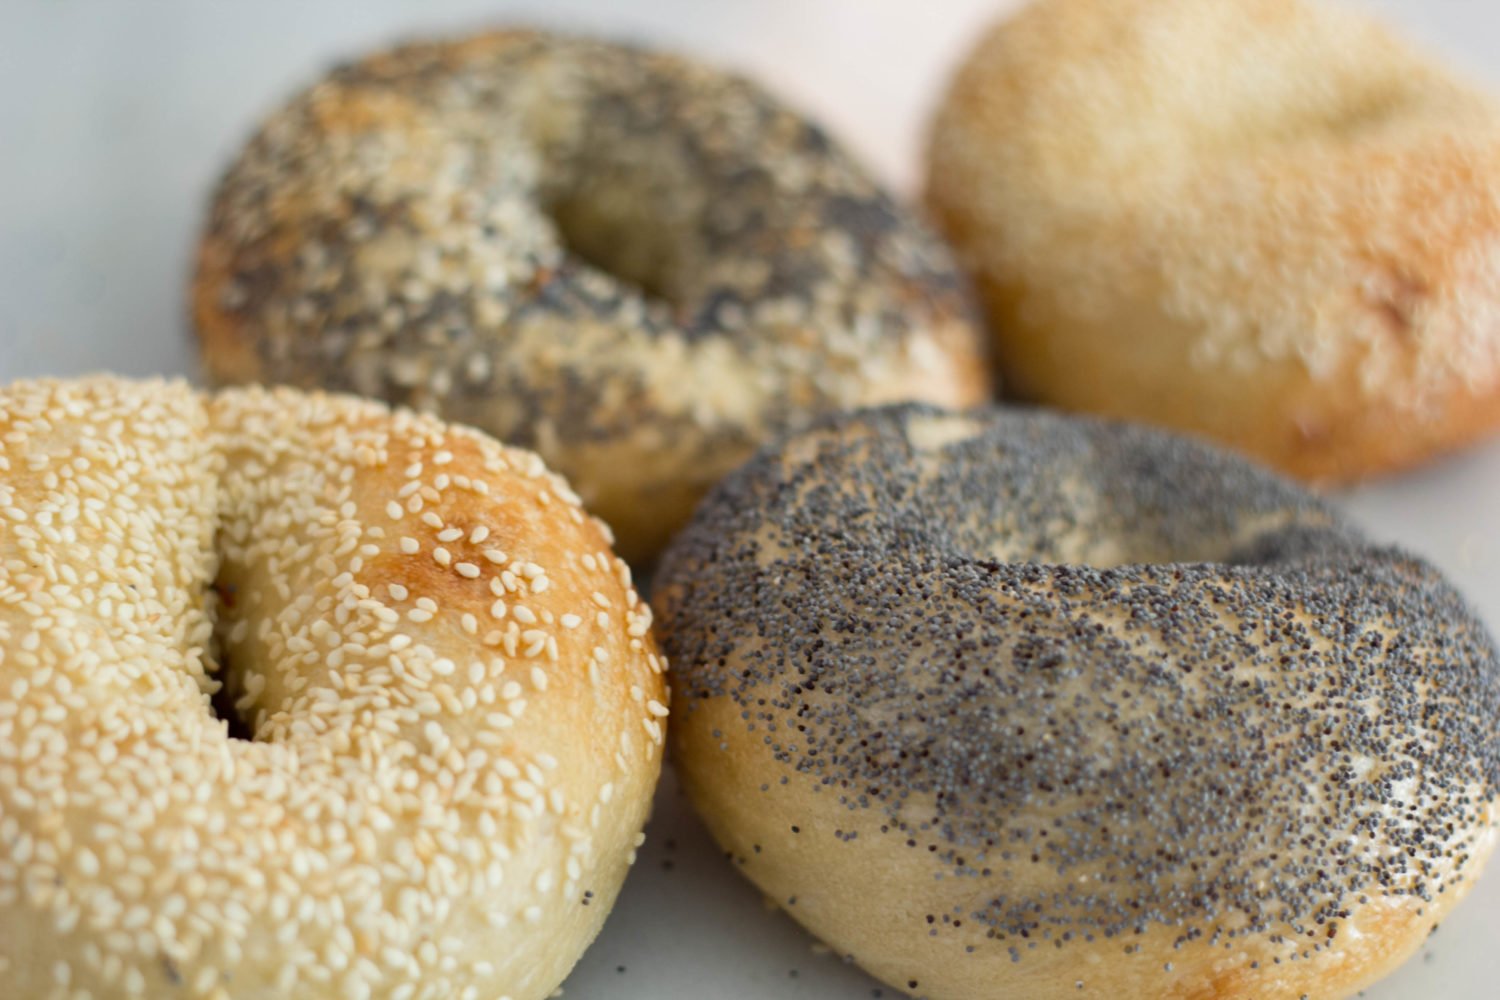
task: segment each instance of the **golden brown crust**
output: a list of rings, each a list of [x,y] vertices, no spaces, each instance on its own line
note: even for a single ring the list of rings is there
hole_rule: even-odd
[[[90,1000],[163,997],[264,1000],[309,994],[389,1000],[425,995],[547,997],[600,928],[633,857],[660,765],[667,688],[644,608],[599,524],[537,457],[465,429],[357,399],[284,390],[230,390],[206,397],[181,384],[93,379],[17,383],[0,392],[0,843],[0,980],[18,996],[49,996],[58,982]],[[241,723],[245,738],[233,737],[209,701]]]
[[[940,240],[885,193],[824,133],[745,81],[676,57],[587,40],[523,32],[500,32],[385,51],[339,68],[266,121],[220,184],[200,250],[192,306],[209,374],[220,383],[266,381],[350,391],[437,412],[538,451],[616,531],[622,555],[648,562],[706,488],[766,439],[828,410],[903,398],[972,405],[989,394],[988,367],[966,289]]]
[[[1408,466],[1476,440],[1500,422],[1500,116],[1492,99],[1413,52],[1362,15],[1301,0],[1041,0],[989,33],[959,70],[933,125],[926,201],[971,269],[990,317],[999,366],[1017,395],[1069,408],[1156,423],[1213,438],[1307,480],[1342,482]]]

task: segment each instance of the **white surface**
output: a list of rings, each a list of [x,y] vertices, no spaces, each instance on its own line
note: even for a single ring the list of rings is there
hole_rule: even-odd
[[[349,2],[4,0],[0,5],[0,383],[23,376],[109,370],[130,374],[193,372],[183,307],[188,255],[209,187],[257,118],[335,57],[396,36],[476,25],[520,22],[562,25],[669,45],[749,71],[829,125],[891,182],[909,191],[916,176],[923,116],[956,52],[1007,0],[786,0],[512,3],[470,0]],[[669,775],[641,860],[606,930],[565,987],[569,996],[618,1000],[755,1000],[868,998],[879,984],[824,954],[788,919],[764,908],[757,893],[724,863],[680,799]],[[1500,619],[1500,447],[1493,445],[1346,497],[1348,507],[1372,532],[1425,554],[1453,576],[1494,628]],[[1371,1000],[1478,1000],[1498,995],[1496,947],[1500,942],[1499,872],[1483,884],[1413,962],[1366,995]],[[1489,0],[1384,0],[1374,3],[1480,74],[1500,50],[1500,9]]]

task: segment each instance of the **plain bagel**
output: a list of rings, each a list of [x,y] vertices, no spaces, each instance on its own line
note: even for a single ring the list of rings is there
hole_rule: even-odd
[[[767,438],[824,411],[910,398],[963,406],[986,397],[989,369],[963,284],[943,244],[876,185],[826,134],[745,80],[676,57],[590,40],[527,32],[503,32],[386,51],[339,68],[273,115],[241,153],[218,188],[200,253],[192,305],[209,372],[220,383],[267,381],[345,390],[438,412],[539,452],[615,531],[622,556],[645,562],[686,518],[701,492]]]
[[[926,201],[974,276],[990,319],[999,368],[1016,395],[1064,408],[1138,420],[1207,436],[1306,480],[1345,481],[1414,464],[1487,434],[1500,424],[1500,113],[1494,100],[1357,11],[1303,0],[1038,0],[984,36],[958,71],[932,125]]]
[[[1227,455],[1153,430],[1000,409],[959,414],[903,406],[838,418],[762,453],[715,488],[662,558],[654,598],[664,647],[674,664],[674,758],[691,797],[727,854],[766,894],[833,947],[899,989],[936,1000],[1350,996],[1402,962],[1465,894],[1496,842],[1500,782],[1500,672],[1491,640],[1448,583],[1420,561],[1366,542],[1306,493]]]
[[[633,856],[660,766],[666,692],[649,618],[600,527],[538,458],[469,430],[365,401],[285,390],[200,394],[179,383],[99,380],[20,382],[0,391],[0,984],[15,1000],[282,1000],[310,996],[366,1000],[538,1000],[551,994],[602,924]]]

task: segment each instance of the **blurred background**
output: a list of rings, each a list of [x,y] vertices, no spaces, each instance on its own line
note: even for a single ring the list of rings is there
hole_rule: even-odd
[[[553,0],[359,0],[0,0],[0,383],[23,376],[109,370],[132,375],[195,373],[184,305],[190,253],[212,184],[259,118],[340,58],[401,38],[506,23],[558,27],[667,47],[750,74],[828,127],[895,189],[910,195],[919,181],[925,119],[949,71],[981,27],[1018,3],[1013,0]],[[681,802],[669,773],[640,864],[603,936],[566,986],[567,996],[621,1000],[767,1000],[882,996],[879,985],[824,953],[789,920],[769,910],[721,858]],[[1500,626],[1500,444],[1491,444],[1405,477],[1363,487],[1338,498],[1375,536],[1401,542],[1429,557],[1456,579],[1493,627]],[[1497,996],[1495,947],[1500,938],[1499,870],[1399,975],[1364,994],[1372,1000],[1476,1000]],[[1470,72],[1500,87],[1500,5],[1491,0],[1347,0],[1381,12]]]
[[[909,193],[918,181],[924,122],[949,70],[978,29],[1017,0],[738,0],[701,3],[690,0],[529,0],[255,0],[5,0],[0,7],[0,217],[4,226],[0,257],[0,377],[57,370],[56,339],[88,347],[81,364],[128,373],[187,372],[192,355],[184,350],[182,292],[195,228],[213,182],[258,119],[333,62],[371,46],[410,36],[505,23],[547,25],[666,45],[749,73],[823,122],[890,183]],[[1477,72],[1499,64],[1500,10],[1487,0],[1367,0]]]

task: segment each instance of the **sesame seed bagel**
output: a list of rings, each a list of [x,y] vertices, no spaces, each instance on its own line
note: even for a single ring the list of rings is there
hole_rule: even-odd
[[[925,199],[975,278],[991,322],[999,366],[1015,395],[1070,409],[1145,421],[1206,436],[1306,480],[1337,483],[1410,466],[1488,434],[1500,424],[1500,114],[1496,101],[1360,12],[1301,0],[1038,0],[982,37],[958,71],[932,125]]]
[[[346,390],[435,411],[539,452],[615,530],[622,555],[647,561],[684,520],[703,490],[770,436],[823,411],[910,398],[962,406],[987,396],[988,367],[963,286],[943,244],[899,206],[820,130],[747,81],[675,57],[579,38],[506,32],[398,48],[339,68],[270,117],[219,185],[199,256],[192,306],[209,373],[220,383],[263,381]]]
[[[550,995],[600,927],[632,859],[659,769],[666,697],[660,660],[625,565],[609,553],[605,532],[538,458],[461,427],[352,398],[255,389],[201,395],[181,383],[92,380],[20,382],[0,391],[0,981],[16,1000],[145,998],[423,1000],[532,1000]]]
[[[1500,772],[1500,670],[1491,640],[1451,587],[1421,561],[1369,544],[1304,492],[1212,449],[1150,430],[1018,411],[944,412],[910,405],[841,417],[764,452],[717,487],[663,557],[654,600],[675,676],[674,757],[693,801],[732,860],[777,903],[833,947],[898,989],[935,1000],[1086,998],[1328,998],[1349,995],[1401,963],[1463,896],[1496,843]]]

